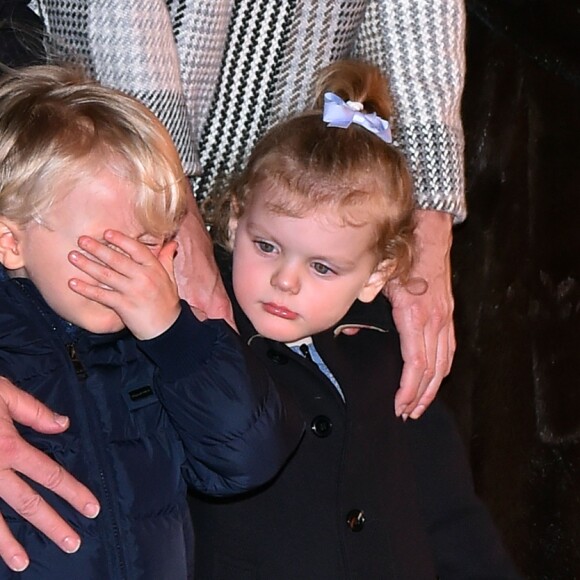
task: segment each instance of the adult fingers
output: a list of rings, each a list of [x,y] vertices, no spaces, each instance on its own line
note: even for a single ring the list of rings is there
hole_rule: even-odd
[[[28,567],[29,561],[28,555],[22,546],[14,537],[11,531],[7,525],[3,517],[0,514],[0,557],[10,569],[16,572],[20,572],[24,570]]]
[[[81,543],[81,539],[75,530],[60,517],[46,502],[42,497],[29,486],[13,471],[4,470],[0,478],[0,496],[11,508],[44,534],[62,550],[68,553],[77,551]],[[22,548],[13,537],[9,529],[0,528],[0,555],[9,566],[16,555],[16,563],[19,559],[18,555],[22,555]],[[94,517],[98,511],[94,510],[90,513]]]
[[[35,524],[38,510],[41,510],[38,522],[45,527],[43,515],[47,512],[41,499],[15,472],[20,473],[60,496],[78,511],[87,517],[95,517],[99,510],[99,503],[94,495],[56,462],[24,440],[12,425],[7,426],[5,421],[0,421],[0,455],[2,466],[0,470],[0,496],[15,510]]]
[[[98,501],[88,489],[78,482],[59,465],[26,442],[14,427],[13,419],[44,433],[56,433],[64,430],[68,425],[68,418],[55,414],[30,395],[21,391],[6,379],[0,377],[0,497],[14,510],[28,520],[64,550],[70,552],[77,550],[80,540],[77,533],[20,477],[19,472],[59,495],[87,517],[95,517],[99,510]],[[22,547],[14,538],[4,521],[0,519],[0,556],[12,570],[20,570],[27,566],[28,559]]]
[[[52,411],[47,407],[28,393],[19,389],[4,377],[0,377],[0,420],[6,420],[4,424],[13,429],[10,419],[14,420],[21,424],[28,426],[37,431],[45,433],[58,433],[66,430],[69,424],[68,418]],[[2,436],[2,422],[0,421],[0,439]],[[0,466],[3,458],[0,454]]]
[[[178,243],[175,241],[170,241],[163,246],[160,251],[157,257],[159,261],[170,278],[172,283],[176,284],[175,278],[174,267],[174,262],[178,247]]]
[[[393,309],[393,317],[400,336],[401,350],[403,361],[403,368],[400,383],[400,387],[395,396],[395,412],[397,416],[407,417],[415,407],[427,367],[427,348],[424,331],[426,320],[419,309],[413,306],[404,306]]]

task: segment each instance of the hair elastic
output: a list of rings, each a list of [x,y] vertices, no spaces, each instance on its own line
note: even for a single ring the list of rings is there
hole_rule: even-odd
[[[363,113],[364,108],[362,103],[354,101],[345,101],[337,95],[331,92],[326,92],[324,96],[323,121],[330,127],[348,128],[352,123],[354,123],[364,128],[377,136],[386,143],[392,143],[392,139],[391,132],[388,121],[380,117],[375,113]]]

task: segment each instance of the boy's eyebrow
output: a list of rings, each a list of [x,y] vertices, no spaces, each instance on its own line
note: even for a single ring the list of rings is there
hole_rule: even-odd
[[[140,241],[144,238],[150,237],[153,240],[162,242],[169,238],[169,236],[164,236],[153,234],[148,232],[144,232],[135,234],[129,234],[123,231],[119,233],[121,233],[132,239],[136,241]],[[110,243],[104,238],[103,234],[100,236],[95,236],[94,239],[101,243],[106,244]]]

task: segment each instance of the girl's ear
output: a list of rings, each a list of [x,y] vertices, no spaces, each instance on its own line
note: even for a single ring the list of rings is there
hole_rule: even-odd
[[[0,263],[8,270],[16,270],[24,267],[24,258],[21,252],[20,243],[22,232],[22,228],[10,219],[0,216]]]
[[[234,247],[239,218],[238,217],[238,208],[239,210],[238,202],[233,192],[229,201],[230,204],[229,211],[230,216],[228,221],[227,240],[227,245],[229,250],[232,251]]]
[[[233,251],[238,224],[238,218],[231,216],[228,222],[228,230],[227,234],[228,250]]]
[[[358,298],[361,302],[371,302],[378,294],[382,290],[389,279],[394,267],[391,260],[385,260],[380,263],[371,274],[364,286],[359,293]]]

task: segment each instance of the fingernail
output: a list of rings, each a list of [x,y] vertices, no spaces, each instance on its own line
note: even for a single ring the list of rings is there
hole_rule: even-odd
[[[79,257],[79,254],[76,252],[75,251],[71,251],[69,254],[69,257],[71,261],[77,261]]]
[[[64,552],[70,554],[74,553],[80,548],[81,542],[79,538],[72,538],[68,536],[64,538],[61,546]]]
[[[404,413],[401,416],[403,421],[406,422],[409,416],[408,414]]]
[[[9,566],[12,570],[16,572],[20,572],[24,570],[28,567],[29,563],[29,559],[25,556],[21,554],[18,554],[13,556],[10,560]]]
[[[400,405],[396,410],[396,416],[398,417],[402,416],[405,412],[407,408],[407,406],[405,405]]]
[[[410,415],[412,419],[418,419],[424,412],[426,408],[424,405],[418,405],[413,411]]]
[[[66,416],[61,415],[57,413],[53,413],[54,421],[59,425],[62,427],[66,427],[67,426],[69,422],[69,418]]]
[[[83,513],[85,516],[92,519],[97,517],[100,511],[100,507],[98,504],[92,503],[87,503],[84,508]]]

